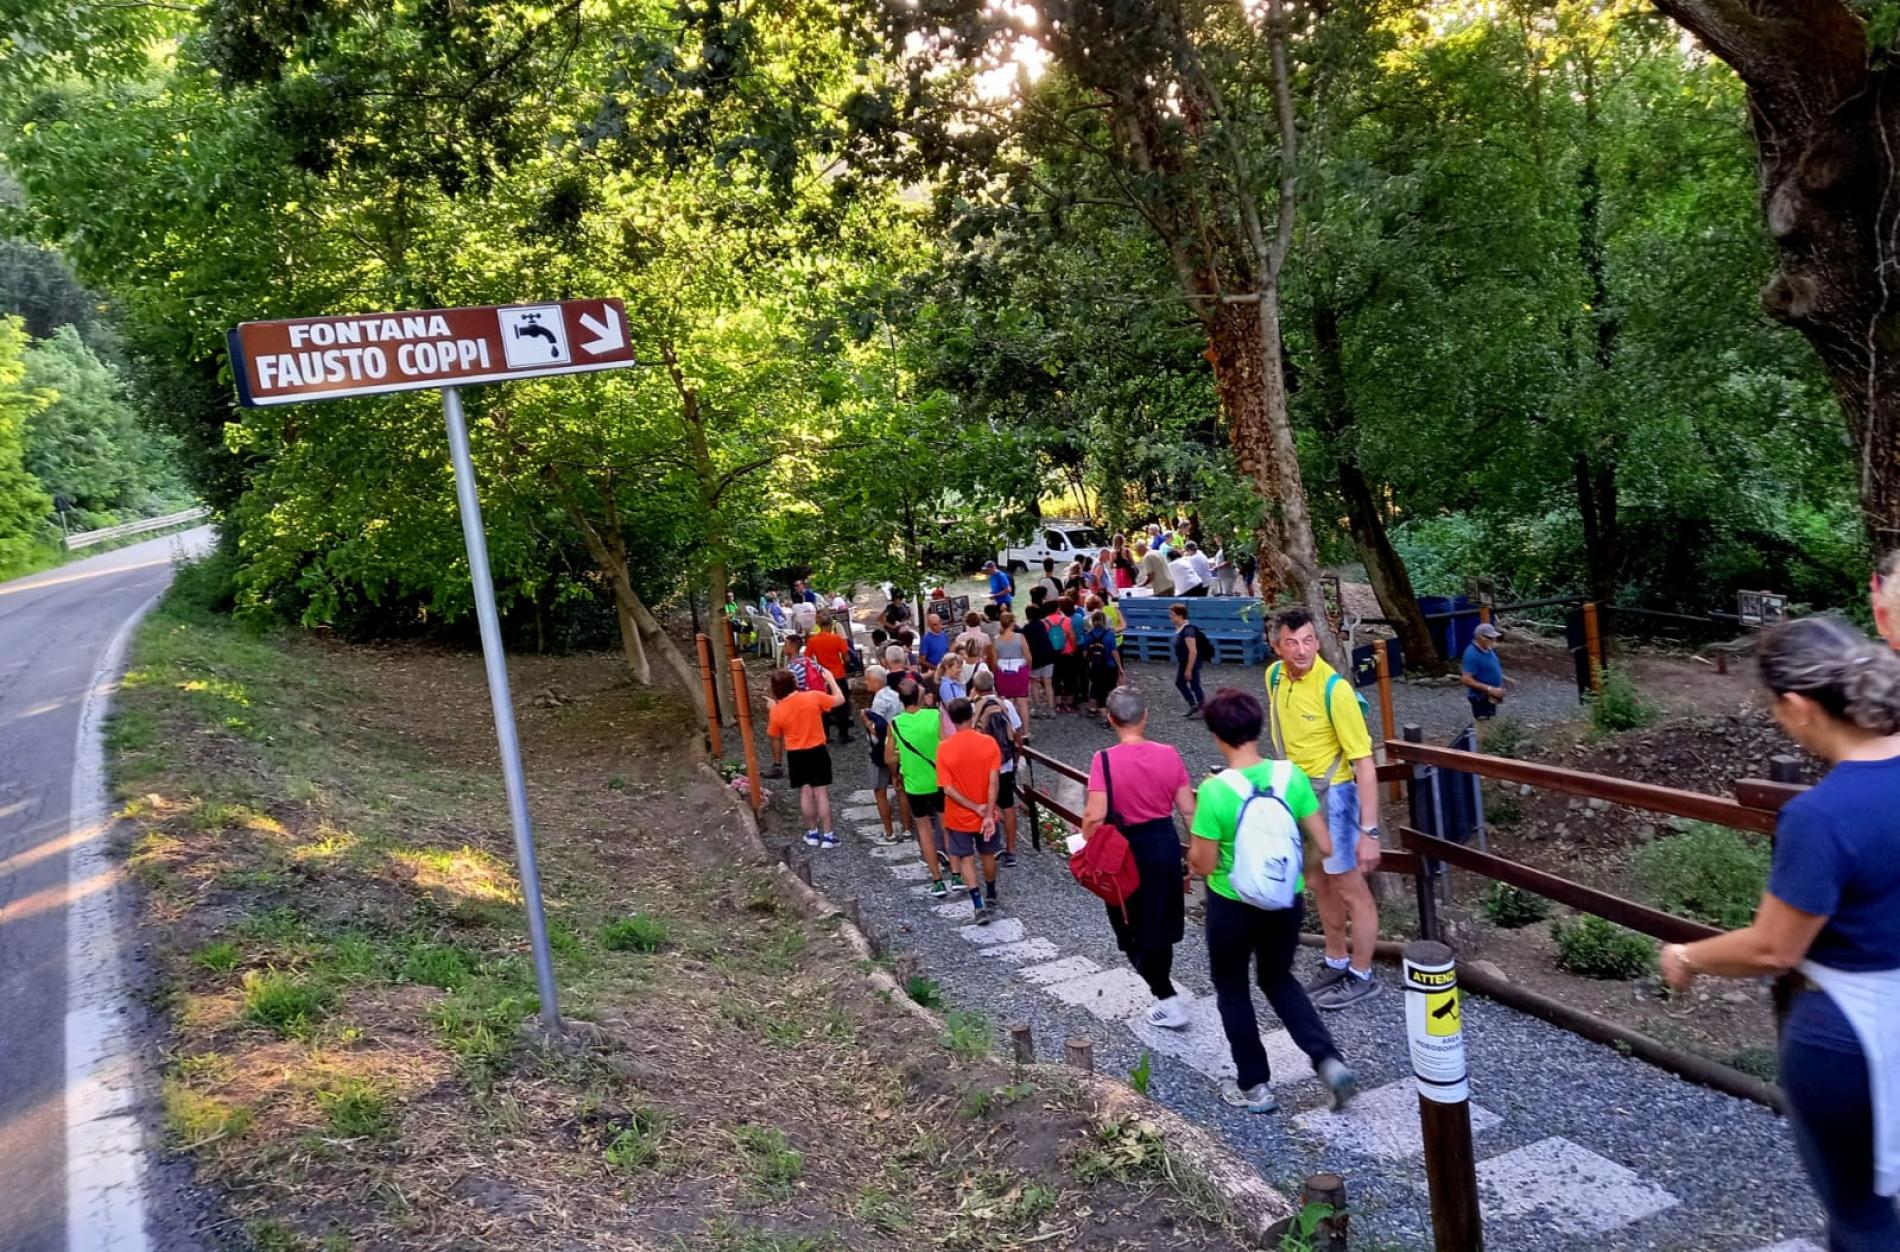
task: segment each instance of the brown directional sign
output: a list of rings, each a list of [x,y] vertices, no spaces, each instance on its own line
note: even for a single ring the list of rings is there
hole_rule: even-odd
[[[552,303],[345,315],[244,323],[229,332],[229,346],[241,404],[255,406],[471,384],[625,367],[634,364],[623,303],[616,298]]]

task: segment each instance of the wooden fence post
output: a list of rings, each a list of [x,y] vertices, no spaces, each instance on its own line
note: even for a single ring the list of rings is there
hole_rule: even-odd
[[[1422,1136],[1436,1252],[1480,1252],[1483,1246],[1478,1185],[1469,1109],[1469,1094],[1456,967],[1451,950],[1440,942],[1416,941],[1404,945],[1403,985],[1409,1046],[1418,1090]]]
[[[708,636],[702,632],[696,635],[696,640],[704,689],[710,751],[715,762],[723,758],[723,750],[718,702],[713,670],[712,648]]]
[[[1395,719],[1388,653],[1386,640],[1380,639],[1373,642],[1378,689],[1383,740],[1389,743],[1393,739],[1395,731]],[[1388,798],[1396,804],[1402,797],[1402,784],[1395,781],[1388,785]],[[1387,761],[1391,757],[1388,750]]]
[[[1420,938],[1435,941],[1441,938],[1437,894],[1434,888],[1435,862],[1420,854],[1414,880],[1416,905]],[[1402,739],[1409,743],[1422,743],[1422,727],[1408,724],[1403,730]],[[1434,790],[1439,780],[1435,777],[1429,781]]]
[[[1590,679],[1593,692],[1601,695],[1603,684],[1602,670],[1605,661],[1599,627],[1597,604],[1593,602],[1585,602],[1582,607],[1585,637],[1585,648],[1590,670]]]
[[[755,741],[752,733],[746,670],[742,660],[735,657],[731,662],[735,701],[740,734],[743,744],[748,780],[749,801],[756,817],[761,807],[761,782]]]
[[[1065,1043],[1065,1060],[1067,1064],[1086,1073],[1092,1073],[1094,1069],[1091,1039],[1071,1036]]]

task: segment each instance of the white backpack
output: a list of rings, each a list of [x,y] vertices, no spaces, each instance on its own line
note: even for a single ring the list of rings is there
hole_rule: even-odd
[[[1244,902],[1265,910],[1285,910],[1295,905],[1302,866],[1302,842],[1299,827],[1283,797],[1292,782],[1292,764],[1286,761],[1271,761],[1272,773],[1266,790],[1258,789],[1243,771],[1229,768],[1218,774],[1243,800],[1236,821],[1232,865],[1227,874],[1229,885]]]

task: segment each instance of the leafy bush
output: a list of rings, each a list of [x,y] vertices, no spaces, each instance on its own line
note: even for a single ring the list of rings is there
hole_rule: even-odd
[[[1130,1071],[1129,1078],[1130,1084],[1139,1095],[1148,1095],[1152,1078],[1152,1054],[1144,1049],[1140,1060]]]
[[[1500,882],[1491,884],[1481,899],[1481,908],[1487,920],[1499,928],[1516,929],[1541,921],[1549,915],[1550,905],[1547,898]]]
[[[1654,706],[1640,699],[1632,680],[1625,671],[1604,666],[1602,673],[1602,690],[1592,695],[1590,703],[1591,720],[1595,729],[1602,733],[1611,733],[1640,728],[1652,722],[1657,714]]]
[[[922,974],[913,974],[906,981],[905,990],[913,1001],[927,1008],[940,1007],[943,1003],[940,985],[935,981]]]
[[[1530,742],[1530,735],[1524,724],[1510,717],[1495,717],[1488,726],[1480,729],[1480,750],[1491,755],[1513,758],[1520,758]]]
[[[600,940],[603,947],[612,951],[629,951],[654,952],[664,946],[670,936],[664,921],[644,913],[638,913],[609,923],[601,928]]]
[[[941,1043],[956,1055],[966,1060],[979,1060],[988,1055],[990,1048],[990,1022],[981,1012],[965,1011],[953,1011],[946,1018],[946,1031],[940,1038]]]
[[[1592,978],[1610,980],[1628,980],[1645,974],[1654,967],[1655,950],[1649,939],[1594,915],[1579,915],[1556,922],[1551,930],[1559,952],[1559,965],[1568,971]]]
[[[1705,823],[1694,823],[1684,832],[1638,848],[1632,860],[1646,897],[1660,909],[1730,930],[1749,924],[1767,883],[1771,854],[1767,845],[1726,828]]]

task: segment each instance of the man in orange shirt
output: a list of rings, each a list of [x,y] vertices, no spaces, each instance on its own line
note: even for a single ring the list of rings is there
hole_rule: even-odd
[[[1003,841],[997,823],[1001,751],[993,737],[973,729],[974,708],[966,696],[950,700],[943,710],[955,731],[939,745],[937,756],[938,781],[946,799],[943,821],[950,858],[967,886],[977,925],[989,925],[996,906],[997,857]],[[977,861],[980,854],[983,874],[979,885]]]
[[[839,842],[833,828],[828,787],[832,781],[832,768],[826,744],[824,719],[844,704],[844,697],[830,673],[820,668],[825,691],[800,690],[798,678],[788,669],[776,669],[771,676],[767,736],[784,740],[789,785],[799,789],[801,810],[808,825],[803,841],[809,846],[835,848]]]
[[[817,663],[834,678],[845,702],[826,719],[837,732],[840,743],[850,743],[850,694],[847,675],[847,658],[850,648],[848,641],[833,629],[830,609],[820,609],[816,617],[816,628],[805,644],[804,655]]]

